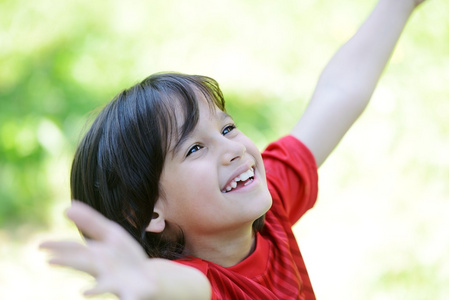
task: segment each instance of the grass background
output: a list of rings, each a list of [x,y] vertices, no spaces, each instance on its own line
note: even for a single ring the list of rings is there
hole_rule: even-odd
[[[355,31],[374,5],[374,1],[285,0],[280,2],[247,0],[211,1],[198,0],[68,1],[50,1],[0,0],[0,299],[83,299],[79,292],[89,286],[90,279],[80,273],[46,266],[44,253],[37,250],[38,242],[48,238],[79,238],[76,230],[62,215],[69,202],[68,177],[71,159],[89,112],[105,103],[121,90],[158,71],[175,71],[208,75],[218,80],[227,99],[229,110],[241,128],[262,148],[271,140],[288,133],[305,108],[321,70],[334,52]],[[320,193],[317,205],[294,228],[319,299],[445,299],[449,293],[449,184],[449,86],[449,34],[448,3],[440,0],[426,2],[412,17],[367,110],[320,170]]]

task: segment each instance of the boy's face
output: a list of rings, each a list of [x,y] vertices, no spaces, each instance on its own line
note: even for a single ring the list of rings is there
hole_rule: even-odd
[[[253,142],[236,128],[231,117],[216,107],[212,111],[203,96],[199,101],[200,118],[197,125],[184,142],[179,146],[175,152],[169,151],[159,183],[162,191],[161,198],[157,201],[162,203],[165,221],[180,226],[184,232],[187,248],[191,248],[189,244],[209,236],[217,237],[233,233],[250,232],[252,224],[255,220],[265,214],[271,205],[271,196],[267,188],[265,172],[260,152]]]

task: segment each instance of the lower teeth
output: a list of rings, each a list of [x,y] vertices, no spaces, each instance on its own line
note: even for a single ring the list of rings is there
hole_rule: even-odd
[[[255,179],[251,178],[245,182],[244,185],[245,186],[252,182],[252,181]]]

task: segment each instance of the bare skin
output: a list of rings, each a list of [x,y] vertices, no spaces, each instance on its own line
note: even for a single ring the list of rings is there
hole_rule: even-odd
[[[372,13],[353,37],[341,47],[325,68],[319,80],[309,105],[302,117],[291,133],[308,146],[316,159],[318,165],[322,164],[366,107],[382,72],[410,15],[424,0],[380,0]],[[92,275],[97,280],[97,285],[85,294],[92,295],[110,292],[125,300],[152,299],[211,299],[211,287],[205,275],[193,268],[162,259],[148,259],[140,246],[120,227],[87,206],[75,201],[67,212],[68,218],[72,220],[80,230],[93,239],[84,244],[60,241],[41,243],[41,248],[48,250],[51,256],[50,263],[76,269]],[[251,252],[253,241],[253,232],[247,230],[239,244],[244,245],[243,249],[228,247],[214,249],[214,255],[206,258],[224,265],[233,264]],[[224,257],[230,257],[230,261],[222,261]]]
[[[206,277],[196,269],[163,259],[148,259],[146,254],[138,243],[122,228],[117,224],[107,219],[90,207],[80,202],[74,201],[67,211],[67,217],[72,220],[79,229],[92,238],[85,244],[69,241],[45,242],[40,245],[41,249],[46,249],[52,253],[50,264],[70,267],[85,272],[96,278],[97,283],[95,287],[85,292],[86,296],[101,294],[108,292],[116,295],[122,300],[153,299],[210,299],[210,286]],[[173,289],[173,282],[177,282],[177,288]],[[182,293],[186,289],[189,293]],[[171,280],[165,280],[168,276]]]

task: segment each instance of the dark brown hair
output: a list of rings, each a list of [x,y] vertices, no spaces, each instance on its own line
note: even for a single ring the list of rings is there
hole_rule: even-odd
[[[151,220],[155,204],[161,192],[159,182],[166,156],[170,148],[177,145],[181,141],[195,128],[199,118],[199,113],[197,95],[198,91],[204,95],[210,105],[225,111],[225,104],[222,93],[217,82],[211,78],[203,76],[174,73],[157,73],[119,94],[107,105],[103,108],[78,146],[72,165],[71,176],[71,186],[72,198],[86,203],[127,230],[142,246],[149,256],[173,259],[181,257],[184,246],[184,239],[181,229],[177,238],[166,238],[164,233],[150,233],[145,230]],[[181,116],[183,119],[179,124],[176,118]]]

